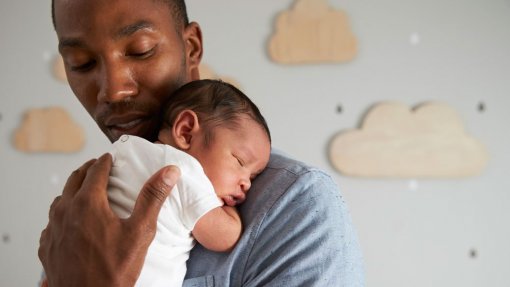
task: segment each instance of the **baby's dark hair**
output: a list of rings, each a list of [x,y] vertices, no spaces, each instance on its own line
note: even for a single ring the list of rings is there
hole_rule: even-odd
[[[238,120],[243,116],[248,116],[260,125],[265,130],[270,142],[271,140],[270,132],[266,121],[255,104],[242,92],[231,84],[218,80],[211,80],[210,79],[193,81],[186,84],[173,93],[168,99],[163,112],[163,118],[162,127],[167,128],[172,126],[176,118],[181,111],[188,109],[194,111],[198,116],[200,124],[205,127],[205,145],[209,144],[214,134],[213,128],[219,126],[235,129],[238,127]]]

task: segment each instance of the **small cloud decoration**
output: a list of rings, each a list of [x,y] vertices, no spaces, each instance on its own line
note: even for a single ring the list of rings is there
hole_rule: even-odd
[[[333,138],[329,147],[330,160],[333,166],[341,173],[348,176],[376,178],[456,178],[473,176],[479,174],[488,163],[488,155],[486,149],[480,142],[466,134],[460,118],[453,109],[444,104],[436,102],[426,103],[417,107],[413,110],[401,103],[379,103],[370,109],[363,121],[361,128],[340,133]]]
[[[346,13],[340,10],[335,10],[330,7],[327,0],[297,0],[292,10],[283,12],[277,17],[275,31],[269,42],[268,48],[270,56],[273,61],[284,64],[303,64],[337,62],[345,62],[353,59],[357,52],[357,41],[351,30]]]
[[[53,72],[53,76],[59,81],[65,83],[67,83],[67,78],[65,70],[64,62],[62,57],[59,53],[53,60],[53,69],[52,67]]]
[[[59,107],[47,107],[49,108],[31,109],[26,112],[20,127],[15,132],[13,140],[14,145],[18,150],[29,153],[41,153],[45,152],[60,153],[69,153],[79,151],[84,146],[85,138],[82,129],[77,125],[63,108]]]
[[[238,82],[233,78],[226,76],[218,76],[210,66],[206,64],[202,63],[201,63],[199,67],[200,78],[203,79],[220,79],[223,81],[231,84],[239,89],[240,89],[240,86]]]

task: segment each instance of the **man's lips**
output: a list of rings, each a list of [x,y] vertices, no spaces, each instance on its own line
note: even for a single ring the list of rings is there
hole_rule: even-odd
[[[112,116],[108,118],[104,121],[104,125],[113,138],[117,139],[124,134],[137,135],[141,136],[144,131],[142,130],[144,122],[145,124],[149,118],[146,115],[138,113],[127,114],[129,115],[116,116]]]
[[[119,122],[121,123],[107,125],[108,128],[111,129],[127,130],[132,128],[136,126],[142,122],[144,120],[142,119],[134,119],[134,120],[127,122]]]
[[[104,122],[105,126],[109,127],[129,128],[134,126],[148,117],[144,114],[140,113],[131,113],[129,114],[120,115],[118,116],[114,115],[107,118]]]

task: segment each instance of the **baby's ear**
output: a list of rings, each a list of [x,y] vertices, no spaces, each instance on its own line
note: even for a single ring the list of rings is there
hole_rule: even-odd
[[[184,110],[179,113],[174,122],[173,125],[172,133],[175,141],[176,147],[182,150],[188,150],[191,146],[191,142],[193,137],[197,135],[200,128],[197,114],[191,110]]]

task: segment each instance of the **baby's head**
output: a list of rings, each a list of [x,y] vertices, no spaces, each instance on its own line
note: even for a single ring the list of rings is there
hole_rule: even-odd
[[[159,141],[173,146],[186,152],[194,157],[200,162],[213,185],[218,196],[228,205],[233,206],[245,200],[245,194],[251,186],[251,180],[265,168],[269,160],[271,145],[270,133],[266,122],[255,104],[237,88],[225,82],[214,80],[200,80],[188,83],[175,92],[169,99],[164,111],[162,127],[159,134]]]

